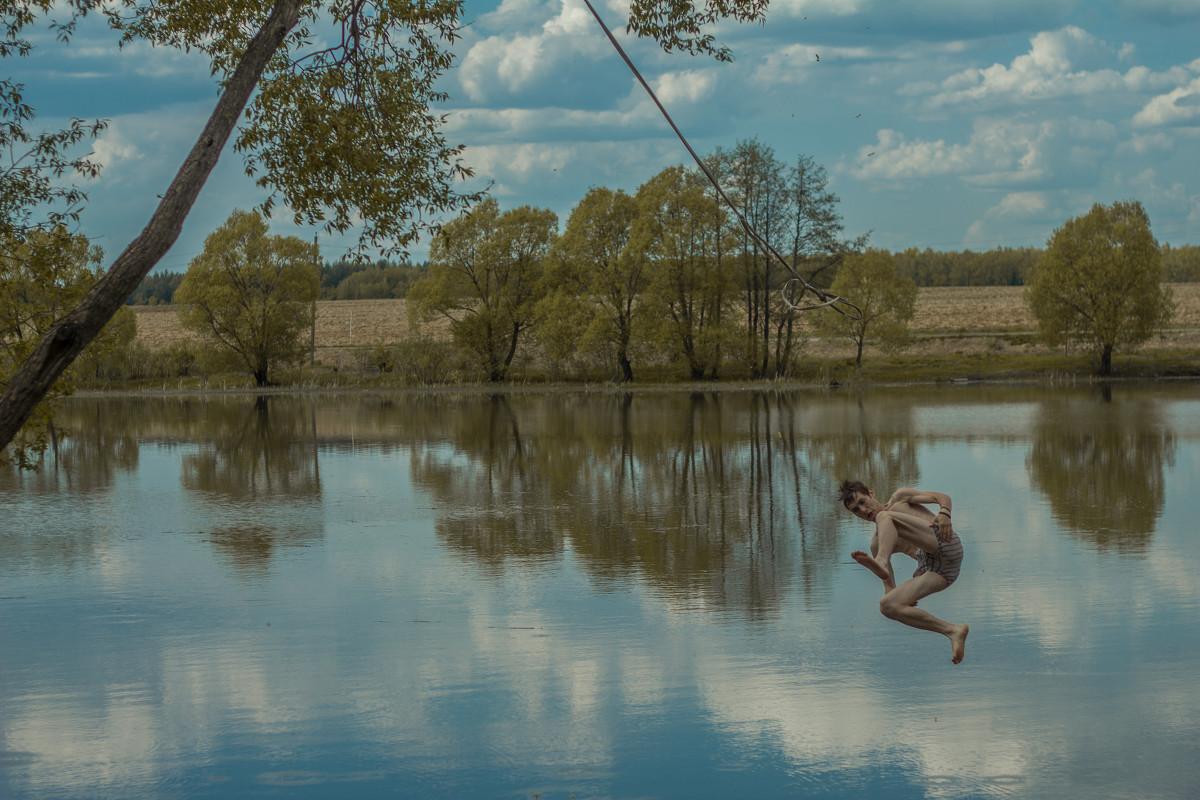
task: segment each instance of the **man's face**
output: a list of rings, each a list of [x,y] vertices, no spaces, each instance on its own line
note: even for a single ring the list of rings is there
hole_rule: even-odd
[[[856,516],[867,521],[873,522],[878,511],[882,508],[882,504],[877,500],[872,492],[867,493],[855,492],[852,500],[847,504],[847,508]]]

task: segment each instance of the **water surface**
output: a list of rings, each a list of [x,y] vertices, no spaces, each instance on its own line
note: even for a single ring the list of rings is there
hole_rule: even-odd
[[[1200,594],[1192,503],[1200,476],[1200,396],[1192,383],[1053,390],[987,387],[823,392],[460,394],[71,400],[59,422],[71,432],[39,474],[0,473],[0,798],[482,797],[499,798],[966,797],[1187,798],[1200,786]],[[841,477],[861,477],[884,493],[903,485],[948,491],[968,557],[959,582],[921,604],[936,615],[972,624],[965,663],[953,667],[945,638],[905,628],[878,615],[879,582],[847,557],[870,533],[834,501]]]

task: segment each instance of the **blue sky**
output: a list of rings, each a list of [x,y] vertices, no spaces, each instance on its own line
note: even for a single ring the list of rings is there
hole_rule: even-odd
[[[715,34],[734,51],[732,65],[660,50],[622,35],[624,2],[600,0],[598,8],[699,154],[755,138],[786,164],[809,154],[827,169],[850,237],[872,230],[871,245],[896,250],[912,247],[948,250],[1043,245],[1056,226],[1100,203],[1136,198],[1146,207],[1157,239],[1176,245],[1200,242],[1200,0],[771,0],[765,25],[722,25]],[[691,160],[579,0],[466,0],[464,37],[457,43],[458,65],[446,77],[449,140],[467,145],[466,156],[504,209],[528,204],[557,211],[562,226],[577,201],[594,185],[632,191],[663,168]],[[46,35],[36,56],[7,64],[48,127],[71,115],[110,120],[94,147],[105,173],[88,187],[92,201],[80,227],[113,257],[140,231],[213,106],[216,91],[204,61],[194,55],[136,45],[119,51],[111,33],[87,27],[64,49]],[[181,272],[234,208],[249,208],[261,198],[233,152],[226,153],[162,268]],[[337,259],[349,242],[319,235],[324,259]],[[272,229],[310,239],[319,232],[280,221]],[[420,242],[411,255],[422,260],[428,242]]]

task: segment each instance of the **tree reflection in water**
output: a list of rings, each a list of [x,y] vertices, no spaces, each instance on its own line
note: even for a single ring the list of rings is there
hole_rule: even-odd
[[[299,398],[258,396],[251,401],[245,398],[201,404],[206,439],[197,451],[185,454],[181,460],[183,487],[196,493],[214,513],[208,538],[222,558],[244,576],[261,576],[278,546],[304,546],[318,540],[324,530],[320,511],[321,487],[313,401]],[[270,514],[261,513],[267,504],[273,506]]]
[[[750,618],[774,614],[791,586],[802,603],[819,602],[831,586],[830,564],[842,562],[845,525],[833,492],[839,479],[853,476],[885,491],[922,482],[917,451],[926,445],[992,436],[1029,448],[1026,464],[1032,485],[1047,497],[1062,528],[1102,550],[1137,551],[1145,547],[1164,505],[1164,474],[1174,457],[1175,437],[1163,415],[1164,390],[1090,391],[992,387],[986,389],[835,392],[739,391],[716,392],[406,393],[335,397],[78,398],[66,404],[58,424],[69,433],[38,474],[0,469],[0,490],[58,497],[115,492],[119,475],[139,472],[139,446],[178,449],[183,497],[196,501],[195,529],[240,576],[260,576],[281,547],[314,543],[324,534],[319,450],[347,451],[364,445],[408,459],[412,483],[431,496],[437,536],[448,549],[494,576],[516,564],[534,566],[571,557],[591,575],[597,587],[623,585],[631,575],[683,603],[739,610]],[[47,536],[10,537],[1,556],[58,564],[89,557],[97,535],[63,531]],[[973,407],[986,408],[995,425],[982,424]]]
[[[828,584],[828,572],[799,570],[797,564],[822,562],[836,544],[826,478],[813,468],[813,444],[800,431],[793,397],[773,392],[726,396],[698,392],[657,395],[583,394],[524,397],[516,404],[503,395],[461,399],[445,433],[453,448],[416,444],[413,456],[414,481],[435,497],[435,506],[454,510],[438,518],[437,533],[448,546],[496,574],[510,562],[538,563],[571,551],[600,584],[614,584],[634,571],[682,602],[739,607],[752,617],[775,611],[791,579],[800,574],[809,592]]]
[[[1118,393],[1115,399],[1111,386],[1105,385],[1090,393],[1057,393],[1042,401],[1027,462],[1032,487],[1046,495],[1055,521],[1073,535],[1099,549],[1141,553],[1148,548],[1165,502],[1165,469],[1173,464],[1176,436],[1167,426],[1160,401],[1145,393]]]

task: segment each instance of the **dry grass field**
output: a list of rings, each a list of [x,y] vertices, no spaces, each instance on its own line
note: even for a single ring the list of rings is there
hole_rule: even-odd
[[[1025,351],[1037,348],[1029,343],[1011,344],[1005,333],[1033,331],[1034,324],[1022,300],[1022,287],[937,287],[920,289],[912,328],[919,338],[909,353],[920,354]],[[318,356],[327,362],[341,362],[339,352],[349,348],[393,343],[413,336],[404,300],[363,300],[355,301],[322,301],[317,304],[316,341]],[[1151,348],[1200,348],[1200,283],[1172,285],[1178,311],[1172,328],[1147,345]],[[195,336],[180,326],[175,306],[137,306],[138,339],[155,350]],[[852,353],[845,344],[836,342],[810,342],[807,353],[817,357],[839,357]],[[437,324],[420,332],[431,336],[445,336],[446,326]]]

